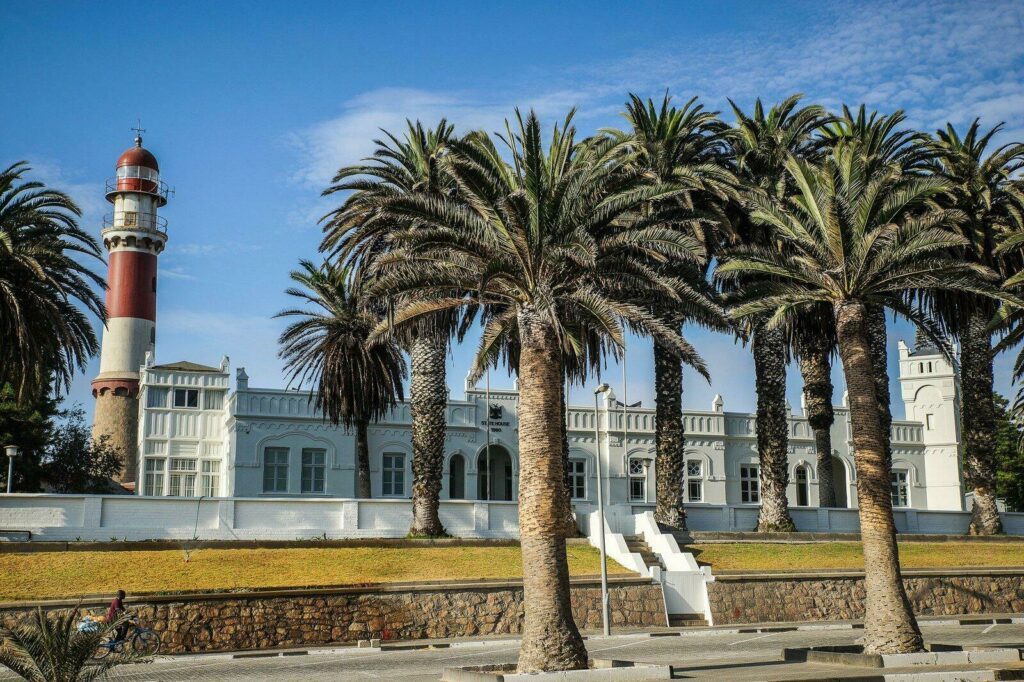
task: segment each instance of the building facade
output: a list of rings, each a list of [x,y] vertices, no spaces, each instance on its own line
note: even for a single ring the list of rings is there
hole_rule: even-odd
[[[355,433],[325,422],[306,392],[250,387],[244,368],[237,369],[234,391],[230,390],[229,364],[226,357],[217,368],[187,362],[159,365],[148,360],[140,374],[137,494],[146,496],[215,497],[354,497],[356,488]],[[915,352],[900,342],[900,380],[908,420],[892,424],[894,505],[922,509],[961,510],[965,504],[960,479],[958,385],[951,365],[934,347]],[[570,446],[569,483],[575,505],[586,508],[596,503],[597,456],[600,452],[607,504],[653,505],[656,473],[653,408],[623,407],[609,391],[597,408],[569,406],[566,416]],[[517,417],[518,392],[514,390],[485,390],[467,384],[462,398],[448,401],[442,499],[515,500],[518,488]],[[709,410],[685,412],[687,474],[682,484],[686,505],[759,505],[760,485],[754,414],[727,412],[722,398],[717,395]],[[412,461],[410,405],[402,402],[383,420],[371,426],[369,434],[372,498],[410,498]],[[818,502],[815,441],[806,417],[789,414],[789,503],[795,507],[815,507]],[[848,407],[837,405],[832,433],[834,476],[839,506],[856,507],[856,485]]]

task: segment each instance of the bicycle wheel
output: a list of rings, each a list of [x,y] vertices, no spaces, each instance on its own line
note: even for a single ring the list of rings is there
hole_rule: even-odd
[[[146,629],[138,629],[132,643],[134,651],[138,654],[144,656],[152,656],[157,654],[161,645],[161,640],[159,634],[152,630]]]

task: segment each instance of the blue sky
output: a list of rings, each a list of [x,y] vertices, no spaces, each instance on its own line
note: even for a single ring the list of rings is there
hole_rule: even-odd
[[[215,364],[224,353],[248,369],[253,386],[282,386],[275,339],[283,325],[271,315],[286,306],[287,273],[300,258],[316,256],[318,220],[332,205],[318,196],[336,169],[370,152],[378,127],[397,129],[407,116],[433,122],[445,115],[461,129],[496,129],[515,106],[535,108],[549,122],[578,106],[577,124],[584,133],[617,124],[628,91],[658,97],[667,87],[680,100],[697,94],[712,108],[723,109],[729,96],[748,109],[757,95],[771,102],[796,91],[833,108],[845,102],[887,110],[905,108],[913,125],[929,131],[949,120],[961,127],[978,115],[986,125],[1008,122],[1000,141],[1024,140],[1024,3],[993,1],[982,3],[534,2],[504,3],[37,2],[0,4],[0,57],[6,65],[0,119],[0,164],[28,158],[40,179],[69,191],[85,210],[84,226],[97,232],[104,212],[103,184],[120,152],[132,143],[131,125],[141,117],[147,142],[176,194],[162,213],[170,222],[168,250],[161,256],[157,356],[160,361],[187,359]],[[684,405],[707,410],[715,392],[723,394],[727,410],[754,409],[752,362],[749,352],[726,337],[691,329],[688,333],[714,374],[711,386],[688,372]],[[650,347],[643,339],[630,339],[628,398],[652,402]],[[459,396],[473,344],[453,350],[449,384]],[[91,411],[88,387],[98,361],[70,392]],[[913,339],[909,325],[897,323],[890,328],[890,359],[895,360],[897,338]],[[1009,391],[1009,357],[997,362],[997,388]],[[799,407],[799,373],[791,370],[788,394]],[[619,370],[611,366],[606,377],[621,395]],[[903,409],[894,385],[896,414]]]

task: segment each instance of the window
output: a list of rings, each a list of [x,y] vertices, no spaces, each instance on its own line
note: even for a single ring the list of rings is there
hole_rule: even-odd
[[[220,462],[215,460],[205,460],[201,462],[202,470],[202,478],[201,482],[202,490],[202,495],[208,497],[217,497],[220,493],[219,484]]]
[[[688,460],[686,468],[687,498],[687,502],[703,502],[703,487],[702,462],[699,460]]]
[[[809,505],[809,489],[808,472],[806,466],[802,465],[795,470],[795,479],[797,491],[797,506],[805,507]]]
[[[179,408],[198,408],[198,389],[174,389],[174,407]]]
[[[405,493],[404,489],[405,467],[405,458],[404,454],[386,453],[382,457],[382,495],[387,496],[403,496]]]
[[[195,497],[195,491],[197,464],[197,460],[193,459],[179,458],[172,458],[170,461],[169,480],[169,496]]]
[[[639,458],[634,458],[629,460],[628,464],[629,484],[629,491],[630,501],[646,501],[646,468],[644,460]]]
[[[204,390],[203,409],[210,410],[219,410],[223,408],[224,393],[223,391],[215,390]]]
[[[926,430],[930,430],[934,429],[933,418],[934,420],[934,415],[929,413],[930,414],[926,414]]]
[[[146,496],[162,496],[164,485],[164,472],[165,460],[161,459],[150,459],[146,458],[144,466],[144,483],[143,494]]]
[[[759,466],[755,464],[740,466],[741,503],[746,504],[760,504],[759,485]]]
[[[301,493],[324,493],[325,461],[325,450],[321,449],[302,449]]]
[[[147,390],[147,407],[154,408],[166,408],[167,406],[168,389],[160,387],[149,387]]]
[[[271,447],[264,450],[263,489],[264,493],[286,493],[288,489],[288,449]]]
[[[462,455],[456,454],[451,457],[449,461],[449,499],[465,499],[465,459]]]
[[[571,499],[586,499],[586,488],[585,461],[581,459],[570,459],[568,463],[567,478]]]
[[[908,475],[906,470],[893,470],[891,473],[891,485],[892,505],[895,507],[905,507],[909,506]]]

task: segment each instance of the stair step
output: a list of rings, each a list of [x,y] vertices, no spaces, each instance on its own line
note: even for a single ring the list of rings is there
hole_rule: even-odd
[[[706,620],[702,614],[669,614],[669,625],[672,627],[705,627],[708,625]]]

